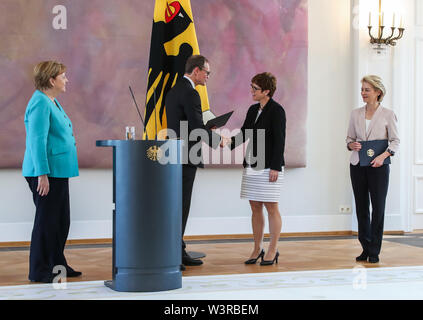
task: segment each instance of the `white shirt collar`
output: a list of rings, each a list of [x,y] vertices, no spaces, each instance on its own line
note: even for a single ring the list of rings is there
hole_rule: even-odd
[[[184,78],[188,79],[194,89],[195,89],[195,85],[193,81],[188,77],[184,75]]]

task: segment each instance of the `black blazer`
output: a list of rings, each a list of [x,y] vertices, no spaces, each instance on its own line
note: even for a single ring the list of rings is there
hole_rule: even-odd
[[[183,162],[193,166],[204,167],[201,149],[201,141],[216,149],[219,146],[221,138],[220,136],[204,126],[202,114],[201,101],[199,94],[192,86],[189,80],[185,78],[181,78],[167,94],[165,99],[167,122],[167,128],[171,129],[176,133],[176,137],[172,137],[168,132],[168,138],[178,138],[186,140],[194,129],[204,129],[198,132],[204,133],[195,140],[183,145],[189,149],[184,149],[183,156],[184,154]],[[196,160],[189,157],[186,160],[186,156],[189,155],[191,150],[198,142],[200,144],[195,147],[198,148]],[[188,121],[188,132],[181,132],[181,121]],[[188,136],[181,136],[181,133]]]
[[[256,104],[251,106],[248,111],[240,133],[232,138],[231,149],[233,149],[246,141],[251,135],[246,134],[246,129],[252,129],[252,142],[250,139],[246,154],[247,159],[250,154],[255,158],[261,157],[264,155],[258,153],[263,146],[258,146],[258,129],[265,129],[264,164],[264,168],[269,168],[273,170],[281,171],[283,166],[285,165],[284,157],[286,126],[286,116],[283,107],[272,99],[270,99],[263,109],[263,110],[256,122],[255,122],[259,109],[260,105]],[[244,167],[251,166],[253,168],[258,168],[258,163],[252,163],[249,165],[244,158]]]

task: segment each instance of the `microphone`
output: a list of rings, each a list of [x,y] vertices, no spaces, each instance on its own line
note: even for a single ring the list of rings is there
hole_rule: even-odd
[[[141,114],[136,101],[133,91],[130,85],[129,88],[132,98],[134,102],[140,118],[143,125],[144,131],[146,133],[147,141],[148,139],[148,134],[146,130],[144,120]]]

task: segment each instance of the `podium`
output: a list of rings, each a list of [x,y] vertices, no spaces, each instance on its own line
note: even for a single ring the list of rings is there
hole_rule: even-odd
[[[182,257],[181,241],[182,207],[182,180],[181,149],[182,140],[97,140],[96,147],[113,147],[113,235],[112,280],[105,281],[105,285],[116,291],[129,292],[148,292],[170,290],[182,287],[182,275],[180,268]],[[163,165],[163,159],[167,159],[167,163]]]

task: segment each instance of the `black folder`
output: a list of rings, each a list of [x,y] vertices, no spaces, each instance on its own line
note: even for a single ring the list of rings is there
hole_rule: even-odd
[[[372,140],[370,141],[359,141],[362,147],[360,151],[359,152],[359,158],[360,166],[371,166],[370,162],[379,155],[385,152],[388,147],[388,140]],[[391,163],[390,158],[391,157],[388,157],[384,160],[384,164],[389,164]]]
[[[210,129],[214,127],[218,128],[221,127],[226,124],[229,119],[234,111],[232,111],[227,113],[212,119],[207,122],[205,126],[208,129]]]

